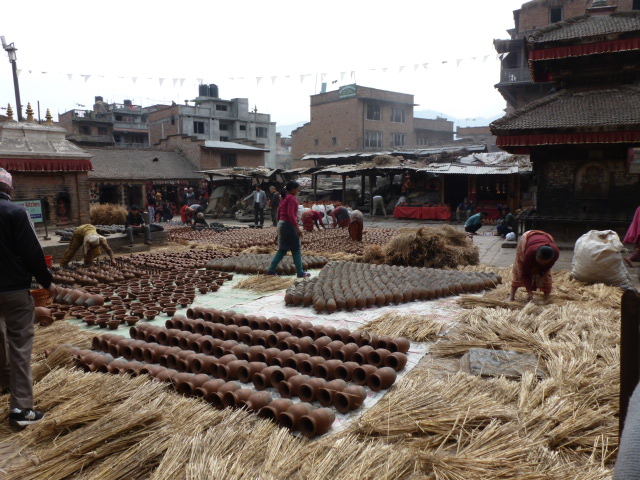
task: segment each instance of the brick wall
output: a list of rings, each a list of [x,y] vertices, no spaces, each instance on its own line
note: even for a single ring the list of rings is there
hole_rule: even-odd
[[[14,185],[13,199],[18,200],[39,199],[44,197],[49,206],[49,225],[61,225],[72,224],[77,225],[89,223],[89,185],[87,172],[63,172],[49,173],[27,172],[12,172]],[[66,217],[57,202],[60,197],[68,198],[69,206]]]
[[[151,145],[157,144],[164,138],[166,138],[171,135],[176,135],[181,133],[180,128],[179,105],[168,107],[149,113],[148,118],[150,138]]]

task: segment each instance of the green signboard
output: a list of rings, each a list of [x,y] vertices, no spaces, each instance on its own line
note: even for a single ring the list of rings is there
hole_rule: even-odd
[[[355,97],[357,93],[357,89],[356,84],[351,84],[349,85],[341,86],[339,89],[339,98],[342,98]]]
[[[44,220],[43,215],[42,200],[21,200],[11,202],[25,207],[29,214],[31,219],[35,223],[42,223]]]

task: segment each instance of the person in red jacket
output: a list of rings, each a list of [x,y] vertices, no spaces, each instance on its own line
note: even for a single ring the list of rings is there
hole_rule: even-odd
[[[512,302],[519,287],[525,287],[528,293],[528,301],[532,301],[535,290],[539,289],[543,292],[545,301],[549,298],[552,288],[552,280],[551,269],[559,257],[559,250],[552,236],[544,231],[531,230],[524,233],[519,241],[516,253],[516,258],[513,268],[513,277],[510,298]]]
[[[298,278],[308,277],[311,275],[303,270],[300,238],[302,237],[302,232],[298,224],[298,212],[299,204],[297,197],[299,190],[299,182],[291,181],[286,184],[283,194],[283,199],[280,204],[278,212],[278,240],[279,250],[275,255],[267,273],[269,275],[276,275],[276,270],[281,260],[291,251],[296,269]]]

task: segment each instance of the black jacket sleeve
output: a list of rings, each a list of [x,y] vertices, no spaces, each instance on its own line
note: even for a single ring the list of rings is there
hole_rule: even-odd
[[[51,284],[53,280],[52,275],[46,264],[43,250],[39,242],[28,213],[23,210],[16,210],[14,220],[16,245],[19,251],[19,254],[27,268],[44,288],[48,288]]]

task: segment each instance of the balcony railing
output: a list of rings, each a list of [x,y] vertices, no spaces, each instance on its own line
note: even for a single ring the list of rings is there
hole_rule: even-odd
[[[531,75],[530,71],[528,67],[520,67],[516,68],[503,68],[501,71],[501,83],[531,82]]]

